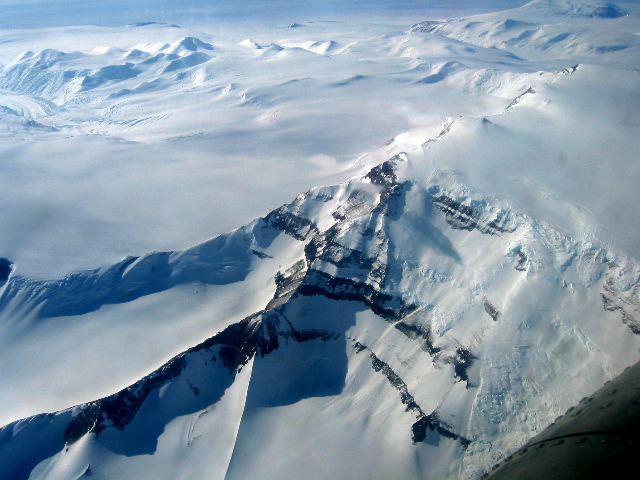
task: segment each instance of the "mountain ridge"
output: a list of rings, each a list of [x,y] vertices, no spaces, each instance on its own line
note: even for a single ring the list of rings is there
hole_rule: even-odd
[[[526,445],[559,415],[637,361],[640,348],[640,274],[637,214],[638,64],[637,5],[562,0],[538,0],[516,9],[437,21],[429,8],[407,21],[368,19],[365,24],[289,21],[270,27],[237,22],[230,30],[185,30],[170,23],[109,28],[75,28],[0,32],[4,59],[28,51],[0,68],[0,116],[5,187],[0,190],[0,256],[0,350],[4,367],[0,407],[0,478],[45,480],[186,479],[478,479]]]
[[[423,303],[415,288],[401,287],[418,270],[399,271],[396,250],[404,248],[392,231],[410,211],[415,224],[417,209],[405,206],[419,199],[432,205],[430,215],[449,230],[438,235],[438,227],[429,226],[433,240],[430,264],[437,258],[463,269],[465,255],[457,251],[461,244],[449,242],[449,232],[494,239],[511,248],[502,253],[516,275],[534,278],[550,266],[530,244],[503,243],[503,239],[523,230],[537,232],[559,257],[551,263],[573,286],[564,280],[559,289],[574,291],[597,289],[591,296],[601,296],[598,317],[609,311],[632,338],[638,338],[637,305],[629,309],[627,293],[639,284],[620,282],[629,276],[611,254],[588,245],[581,246],[541,226],[531,229],[525,216],[498,209],[481,200],[458,197],[442,186],[418,187],[415,181],[401,178],[408,157],[399,155],[346,184],[316,188],[248,226],[171,256],[175,258],[200,259],[197,266],[208,265],[206,255],[218,256],[239,246],[228,240],[238,237],[246,254],[260,261],[268,260],[270,243],[279,235],[304,244],[303,257],[273,277],[275,291],[264,308],[177,356],[155,371],[130,387],[105,398],[53,414],[45,414],[3,426],[4,437],[29,438],[32,423],[58,430],[58,451],[73,451],[77,442],[90,457],[93,443],[125,457],[158,454],[164,429],[175,419],[196,415],[222,399],[236,377],[249,362],[261,364],[274,352],[293,350],[293,345],[312,345],[312,351],[334,350],[346,341],[354,358],[366,349],[371,370],[384,378],[400,398],[387,393],[392,404],[397,402],[415,419],[404,434],[411,443],[457,444],[464,451],[474,452],[485,440],[455,421],[447,402],[435,409],[424,409],[425,394],[415,396],[415,386],[385,358],[384,335],[371,346],[367,335],[354,335],[345,316],[313,320],[308,316],[328,301],[367,310],[412,345],[446,376],[451,389],[460,384],[468,393],[482,388],[477,369],[484,350],[482,339],[490,329],[512,316],[502,300],[487,292],[474,296],[485,320],[461,320],[476,330],[471,339],[449,334],[436,322],[415,321],[437,307]],[[349,383],[344,370],[320,356],[280,387],[271,386],[272,393],[249,391],[248,403],[258,401],[261,409],[283,408],[309,398],[331,398],[342,393]],[[115,266],[125,279],[141,268],[141,279],[153,279],[143,261],[131,257]],[[17,286],[24,288],[19,278],[12,277],[1,293],[4,306],[11,299]],[[53,453],[51,445],[39,459],[54,468],[60,468],[63,457],[46,460],[46,455]],[[145,258],[148,265],[166,265],[163,254],[152,254]],[[175,278],[195,279],[187,271],[180,271],[178,259]],[[136,293],[117,297],[118,301],[135,301]],[[212,367],[216,381],[201,376]],[[100,472],[99,462],[91,465],[92,476]],[[156,287],[142,288],[140,295],[152,293]],[[66,297],[52,295],[52,305]],[[42,315],[55,315],[56,309],[41,311]],[[243,278],[221,277],[233,283]],[[174,276],[159,269],[155,275]],[[20,465],[11,475],[19,477]],[[506,449],[517,447],[524,438]],[[459,462],[452,468],[460,473]],[[118,277],[105,276],[104,282]],[[212,246],[224,244],[220,251]]]

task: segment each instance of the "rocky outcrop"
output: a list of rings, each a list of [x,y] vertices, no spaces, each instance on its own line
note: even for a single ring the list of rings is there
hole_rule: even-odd
[[[484,309],[487,314],[495,321],[497,321],[500,315],[500,313],[496,308],[489,300],[485,298],[484,301]]]
[[[439,186],[435,185],[428,189],[428,193],[434,205],[443,212],[447,223],[453,228],[471,231],[476,230],[483,234],[496,235],[515,232],[517,226],[517,218],[510,212],[491,206],[487,202],[479,200],[473,200],[467,197],[458,197]]]
[[[609,272],[603,286],[604,291],[600,293],[604,310],[606,311],[619,313],[622,321],[635,335],[640,335],[640,302],[637,297],[640,292],[640,284],[636,281],[632,283],[627,282],[622,285],[618,285],[617,278],[622,276],[623,272],[620,266],[614,262],[608,262]]]
[[[611,297],[601,292],[601,296],[604,310],[612,312],[617,312],[620,314],[622,322],[636,335],[640,335],[640,323],[635,317],[628,313],[626,309],[617,302]]]
[[[169,384],[181,374],[190,364],[196,363],[213,366],[206,368],[215,368],[218,361],[230,374],[222,379],[225,383],[217,386],[221,395],[233,382],[236,374],[256,355],[263,357],[280,348],[281,341],[294,341],[299,343],[314,340],[328,341],[338,339],[338,333],[315,329],[297,330],[279,311],[259,312],[229,327],[198,345],[175,357],[157,370],[129,387],[111,396],[74,408],[72,420],[65,429],[64,438],[67,445],[74,443],[87,433],[92,432],[99,435],[108,428],[123,430],[133,421],[142,405],[151,393]],[[198,386],[190,385],[194,395],[201,394]],[[183,415],[194,412],[189,410],[179,412]],[[213,404],[221,397],[209,399]]]
[[[416,416],[417,420],[412,426],[411,436],[414,443],[425,441],[428,430],[437,432],[441,436],[454,440],[459,441],[463,448],[467,448],[471,444],[469,440],[451,431],[451,427],[439,419],[435,411],[426,415],[409,391],[407,386],[400,376],[397,375],[390,366],[379,358],[366,346],[359,342],[355,342],[353,346],[358,354],[366,349],[369,353],[373,370],[384,375],[392,386],[399,392],[401,401],[406,407],[406,412],[411,413]]]
[[[524,97],[529,94],[535,94],[534,90],[530,85],[529,88],[519,95],[513,99],[511,103],[506,107],[505,111],[508,112],[510,111],[522,101],[523,97]]]
[[[401,320],[393,324],[395,328],[407,337],[413,340],[417,340],[421,342],[421,349],[433,356],[434,356],[442,350],[434,345],[433,335],[429,326],[430,325],[413,324]]]
[[[457,347],[455,351],[455,356],[449,360],[454,364],[454,374],[457,379],[466,383],[467,388],[474,386],[470,383],[468,371],[477,358],[466,348],[462,347]]]
[[[5,258],[0,258],[0,287],[4,285],[8,279],[13,269],[13,263],[9,260]]]
[[[275,277],[276,291],[273,298],[266,307],[266,310],[270,310],[286,303],[304,279],[307,272],[307,265],[305,259],[302,259],[287,269],[284,273],[278,272]]]
[[[292,237],[303,242],[313,232],[317,229],[315,225],[311,220],[296,214],[290,211],[285,207],[281,207],[267,215],[264,220],[265,226],[262,228],[279,230]]]
[[[303,295],[321,295],[334,300],[345,300],[362,302],[376,314],[390,321],[399,320],[416,310],[419,306],[405,302],[402,298],[393,296],[375,289],[372,285],[335,276],[316,270],[310,270],[304,283],[299,287],[298,292]]]
[[[524,272],[528,271],[529,263],[527,253],[522,245],[515,247],[511,253],[515,260],[514,264],[514,268],[519,271]]]

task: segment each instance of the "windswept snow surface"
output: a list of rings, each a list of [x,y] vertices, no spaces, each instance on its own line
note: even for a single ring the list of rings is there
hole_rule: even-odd
[[[577,401],[638,360],[640,349],[640,224],[638,217],[640,170],[640,10],[632,1],[536,0],[525,2],[452,2],[421,9],[413,2],[310,2],[306,8],[224,6],[199,2],[142,2],[136,8],[101,2],[113,12],[98,19],[93,3],[79,8],[72,20],[68,2],[26,2],[54,14],[35,29],[18,22],[19,5],[0,1],[6,12],[0,38],[0,360],[0,477],[17,479],[140,478],[478,478]]]

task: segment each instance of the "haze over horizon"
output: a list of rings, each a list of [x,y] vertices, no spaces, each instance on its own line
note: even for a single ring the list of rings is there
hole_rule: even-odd
[[[242,0],[232,2],[216,0],[188,0],[179,2],[164,0],[142,0],[133,4],[119,0],[104,0],[99,2],[72,0],[29,0],[25,1],[3,0],[0,5],[4,12],[0,20],[0,29],[13,28],[36,28],[87,25],[106,26],[118,26],[132,23],[150,21],[173,23],[184,23],[184,26],[200,28],[206,27],[215,28],[217,22],[253,21],[266,24],[281,21],[285,22],[340,19],[371,17],[380,19],[397,19],[409,21],[419,15],[432,14],[438,17],[478,14],[502,9],[518,7],[527,2],[523,0],[496,0],[489,2],[482,0],[404,0],[400,1],[380,0],[332,0],[292,1],[264,0],[259,2]]]

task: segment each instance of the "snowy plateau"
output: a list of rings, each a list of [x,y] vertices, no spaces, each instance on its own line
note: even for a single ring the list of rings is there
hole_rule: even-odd
[[[149,1],[125,8],[120,2],[0,1],[0,341],[0,480],[352,479],[479,479],[574,405],[640,359],[640,5],[634,1],[567,0],[414,2],[356,1],[234,3]]]

